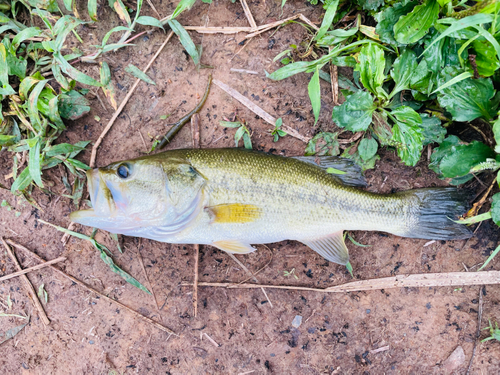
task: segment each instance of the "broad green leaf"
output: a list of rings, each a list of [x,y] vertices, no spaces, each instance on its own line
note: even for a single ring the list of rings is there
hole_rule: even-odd
[[[474,15],[466,17],[462,19],[458,19],[450,18],[448,19],[451,23],[450,27],[449,27],[436,38],[432,42],[431,44],[427,46],[423,53],[424,54],[431,51],[428,49],[443,38],[455,32],[469,27],[486,23],[492,22],[493,18],[491,15],[479,13]]]
[[[495,94],[492,82],[489,78],[482,78],[478,79],[468,78],[458,82],[452,86],[442,89],[438,94],[438,98],[439,104],[452,114],[454,121],[471,121],[480,117],[489,120],[495,115],[495,111],[496,103],[492,100]],[[445,68],[439,81],[440,87],[454,77],[458,76],[458,69],[451,67]]]
[[[363,9],[372,11],[377,10],[380,6],[384,4],[384,0],[358,0],[357,2],[361,5]]]
[[[319,77],[319,67],[317,67],[315,72],[312,77],[308,85],[308,92],[311,102],[315,118],[314,127],[318,120],[321,107],[321,95]]]
[[[373,169],[375,166],[376,161],[380,160],[380,156],[376,155],[370,159],[366,161],[361,158],[357,149],[351,156],[350,152],[353,146],[355,145],[347,147],[344,152],[341,155],[341,157],[351,159],[359,165],[363,171],[365,171],[369,169]]]
[[[308,143],[305,150],[305,156],[309,156],[316,155],[321,156],[326,155],[330,155],[334,156],[338,155],[340,151],[339,147],[338,136],[337,132],[333,133],[329,132],[320,132],[314,136]]]
[[[28,166],[30,175],[33,180],[38,186],[43,187],[43,183],[41,177],[41,157],[40,153],[41,149],[40,138],[37,137],[34,146],[30,145],[29,154],[29,159]]]
[[[492,196],[491,213],[491,217],[497,226],[500,226],[500,193],[497,193]]]
[[[373,98],[368,92],[362,91],[357,91],[357,92],[349,96],[342,105],[334,107],[332,115],[332,120],[340,127],[346,128],[348,130],[354,132],[367,130],[372,121],[372,115],[376,108],[373,102]]]
[[[500,63],[498,58],[494,47],[491,43],[484,39],[477,39],[472,42],[472,47],[474,48],[476,55],[475,61],[477,66],[477,70],[479,74],[484,77],[488,77],[493,75],[496,70],[500,68]]]
[[[147,16],[141,16],[136,19],[136,23],[143,25],[158,27],[164,30],[162,23],[157,19],[153,17]]]
[[[8,67],[8,74],[12,76],[14,75],[18,77],[20,79],[24,79],[26,75],[27,63],[27,61],[22,57],[18,58],[15,54],[9,53],[7,53],[6,60]]]
[[[181,25],[178,21],[172,20],[167,22],[174,33],[178,36],[181,43],[185,49],[191,57],[196,66],[198,66],[200,61],[200,57],[198,52],[191,38],[185,29]]]
[[[484,161],[488,158],[492,158],[496,155],[489,147],[478,141],[474,141],[469,144],[464,144],[457,136],[448,136],[439,147],[435,149],[431,157],[431,162],[428,167],[438,173],[440,178],[454,178],[468,175],[472,167]]]
[[[394,39],[394,26],[402,16],[409,14],[418,3],[417,1],[403,0],[403,1],[396,3],[391,7],[390,6],[385,9],[381,12],[376,15],[375,18],[378,22],[375,30],[379,37],[382,42],[387,43],[392,45],[396,45],[400,44]]]
[[[394,26],[394,36],[396,41],[402,44],[411,44],[416,42],[425,36],[438,18],[439,12],[439,5],[436,0],[425,0],[427,1],[423,4],[416,6],[411,13],[401,16],[397,23]]]
[[[363,46],[358,56],[359,63],[356,67],[356,70],[360,72],[360,80],[365,88],[369,90],[373,94],[378,97],[383,93],[382,85],[385,78],[384,72],[385,64],[384,52],[377,44],[367,44],[369,45]]]
[[[93,21],[97,21],[97,0],[88,0],[88,12],[90,17]]]
[[[328,3],[324,17],[320,28],[315,39],[317,40],[323,37],[328,30],[330,26],[331,26],[337,10],[339,4],[339,0],[333,0]]]
[[[424,138],[421,126],[422,120],[419,114],[409,107],[405,106],[401,106],[391,112],[390,116],[396,120],[392,130],[393,132],[393,141],[395,141],[398,155],[405,164],[411,166],[416,165],[420,158],[420,156],[423,146],[423,140]]]
[[[360,157],[365,161],[367,161],[371,159],[376,155],[378,148],[378,144],[376,140],[372,138],[363,138],[360,142],[358,146],[358,152]]]
[[[11,191],[14,195],[18,191],[26,189],[32,181],[32,177],[31,176],[29,167],[26,167],[19,175],[15,180],[12,185],[11,187]]]
[[[441,124],[441,120],[433,116],[429,116],[429,115],[425,113],[421,113],[420,115],[422,122],[421,127],[423,131],[423,135],[424,139],[423,142],[423,146],[433,143],[438,143],[438,144],[442,143],[446,134],[446,130]]]
[[[17,137],[18,136],[12,135],[6,135],[0,134],[0,146],[10,146],[14,144]]]
[[[417,69],[417,59],[415,54],[411,49],[407,49],[394,61],[393,68],[390,73],[396,85],[395,86],[390,96],[393,97],[397,93],[403,90],[407,90],[410,86],[410,82]]]
[[[178,4],[171,17],[171,20],[173,20],[185,10],[187,10],[191,8],[193,6],[196,1],[197,0],[181,0]]]
[[[13,38],[12,43],[12,47],[14,52],[15,52],[21,43],[26,40],[33,37],[38,36],[43,32],[38,28],[36,27],[30,27],[25,29],[20,32]]]
[[[147,83],[149,84],[156,85],[156,83],[145,73],[135,66],[131,64],[129,64],[125,69],[125,71],[131,74],[135,77],[142,80]]]
[[[85,74],[79,71],[69,64],[63,57],[60,52],[55,52],[54,55],[55,63],[59,63],[61,70],[73,79],[81,83],[86,84],[92,86],[101,86],[101,84],[97,81]]]
[[[88,100],[82,95],[74,90],[69,91],[69,92],[59,95],[59,112],[61,117],[66,119],[75,120],[87,114],[90,110],[90,104]]]
[[[478,33],[486,39],[494,48],[496,52],[497,58],[500,58],[500,45],[496,39],[487,31],[483,28],[479,26],[475,26],[474,28],[478,31]]]

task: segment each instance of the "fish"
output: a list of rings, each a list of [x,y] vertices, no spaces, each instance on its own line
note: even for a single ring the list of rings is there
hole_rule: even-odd
[[[244,254],[256,251],[254,245],[293,240],[303,243],[329,261],[350,267],[349,253],[344,241],[343,231],[380,231],[403,237],[436,240],[453,240],[469,238],[472,233],[467,227],[452,220],[467,210],[467,191],[451,187],[433,187],[386,194],[380,194],[362,190],[366,183],[361,170],[352,160],[332,156],[286,157],[252,150],[233,148],[217,149],[188,149],[174,150],[113,163],[108,166],[87,171],[88,187],[92,209],[71,212],[70,218],[73,222],[119,234],[146,238],[167,243],[210,245],[229,253]]]

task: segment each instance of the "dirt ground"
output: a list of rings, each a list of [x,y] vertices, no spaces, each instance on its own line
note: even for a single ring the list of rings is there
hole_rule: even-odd
[[[111,249],[116,263],[154,291],[155,299],[126,283],[106,266],[90,243],[73,238],[63,247],[60,232],[39,222],[38,218],[67,228],[74,205],[68,198],[46,195],[35,189],[34,196],[44,209],[44,213],[0,190],[0,200],[6,200],[13,209],[0,208],[0,235],[20,243],[48,260],[64,255],[69,258],[58,267],[92,287],[174,330],[180,337],[170,336],[48,269],[28,274],[36,290],[43,282],[49,298],[43,305],[52,324],[44,326],[18,278],[0,282],[0,310],[31,315],[31,321],[17,336],[1,345],[0,374],[203,374],[207,373],[236,374],[292,373],[303,374],[394,374],[445,373],[439,366],[459,345],[465,350],[465,361],[454,373],[465,374],[472,354],[477,326],[480,287],[446,288],[409,288],[340,294],[327,294],[265,288],[268,299],[260,289],[231,289],[199,287],[199,316],[193,317],[192,286],[194,263],[193,248],[122,236],[123,255],[119,253],[110,236],[100,231],[96,238]],[[165,124],[176,120],[194,107],[205,88],[208,74],[228,84],[305,136],[316,133],[307,92],[308,74],[301,74],[277,83],[265,78],[265,73],[279,68],[271,59],[291,44],[299,45],[307,36],[306,30],[296,23],[253,39],[242,48],[242,35],[202,35],[190,32],[194,42],[203,46],[202,64],[214,67],[197,71],[174,36],[148,73],[157,86],[141,83],[98,150],[97,166],[142,155],[151,144],[151,137],[165,133]],[[356,240],[372,247],[360,248],[348,241],[355,280],[419,273],[464,271],[482,263],[498,243],[498,230],[485,221],[470,241],[428,242],[372,232],[354,232]],[[305,143],[289,136],[273,144],[270,126],[214,85],[209,98],[201,113],[201,147],[234,147],[234,129],[223,129],[218,122],[235,114],[249,122],[254,148],[284,155],[303,155]],[[345,268],[328,262],[300,243],[289,241],[269,245],[273,256],[271,263],[257,276],[259,283],[271,285],[296,285],[322,288],[352,281]],[[384,150],[374,170],[367,171],[368,190],[384,193],[446,184],[430,172],[424,159],[414,168],[403,166],[393,151]],[[104,56],[110,67],[120,103],[136,79],[123,70],[130,63],[143,68],[166,37],[160,30],[138,39],[135,46]],[[240,4],[216,0],[210,5],[199,2],[179,19],[183,25],[248,26]],[[199,281],[237,282],[246,279],[246,273],[224,253],[207,245],[200,249]],[[69,123],[59,142],[96,141],[114,112],[106,102],[105,107],[91,93],[92,111],[80,120]],[[477,345],[471,374],[498,374],[500,366],[500,342],[490,341]],[[87,45],[97,44],[107,30],[120,24],[115,14],[101,5],[98,28],[86,27],[81,33]],[[278,20],[281,14],[281,0],[248,2],[258,25]],[[483,328],[489,319],[499,321],[500,287],[488,286],[483,289]],[[306,2],[287,1],[282,18],[301,12],[314,22],[319,22],[322,11]],[[322,81],[322,108],[319,126],[324,130],[336,129],[330,120],[332,105],[330,85]],[[270,258],[270,252],[260,245],[258,252],[238,257],[252,272],[260,269]],[[191,147],[191,132],[188,124],[167,148]],[[53,192],[64,193],[60,169],[44,172],[44,179],[54,182]],[[12,181],[2,179],[12,168],[7,152],[0,153],[0,181],[10,186]],[[0,276],[16,271],[4,250],[0,252]],[[171,13],[176,5],[171,2],[154,2],[162,17]],[[19,324],[20,320],[0,317],[0,333]],[[79,69],[98,78],[98,65],[78,65]],[[34,266],[36,261],[17,250],[23,267]],[[230,67],[258,71],[258,75],[230,72]],[[304,318],[297,329],[291,324],[297,314]],[[499,256],[487,269],[499,269]],[[90,150],[79,157],[88,164]],[[90,234],[90,228],[76,227],[79,232]],[[144,14],[153,14],[145,3]],[[387,345],[389,350],[372,352]],[[9,297],[13,307],[5,309]],[[487,184],[493,176],[483,176]]]

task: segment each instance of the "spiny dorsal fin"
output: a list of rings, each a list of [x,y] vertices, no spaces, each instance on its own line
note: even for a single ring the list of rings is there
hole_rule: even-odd
[[[234,204],[223,204],[212,206],[206,208],[210,215],[213,223],[245,223],[252,222],[256,220],[261,216],[261,212],[260,208],[254,205],[246,204],[232,203]]]
[[[212,246],[219,248],[221,250],[228,252],[228,253],[245,254],[252,252],[256,250],[255,248],[248,244],[245,244],[237,240],[226,240],[224,241],[217,241],[212,243]]]
[[[331,174],[341,181],[344,185],[362,187],[366,186],[366,182],[361,169],[353,160],[334,156],[299,156],[294,158],[301,161],[313,164],[325,170],[332,168],[346,173],[344,174]]]
[[[349,262],[349,257],[348,250],[344,242],[343,231],[339,231],[337,232],[325,237],[315,238],[300,241],[305,244],[329,261],[339,264],[343,265],[347,265]]]

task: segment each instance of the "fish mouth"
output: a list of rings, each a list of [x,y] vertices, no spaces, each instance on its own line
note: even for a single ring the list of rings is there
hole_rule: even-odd
[[[87,179],[87,186],[93,209],[81,210],[70,213],[70,218],[73,222],[84,225],[97,227],[99,222],[110,217],[115,210],[114,200],[111,192],[106,185],[105,181],[102,180],[99,169],[98,168],[86,171]]]

